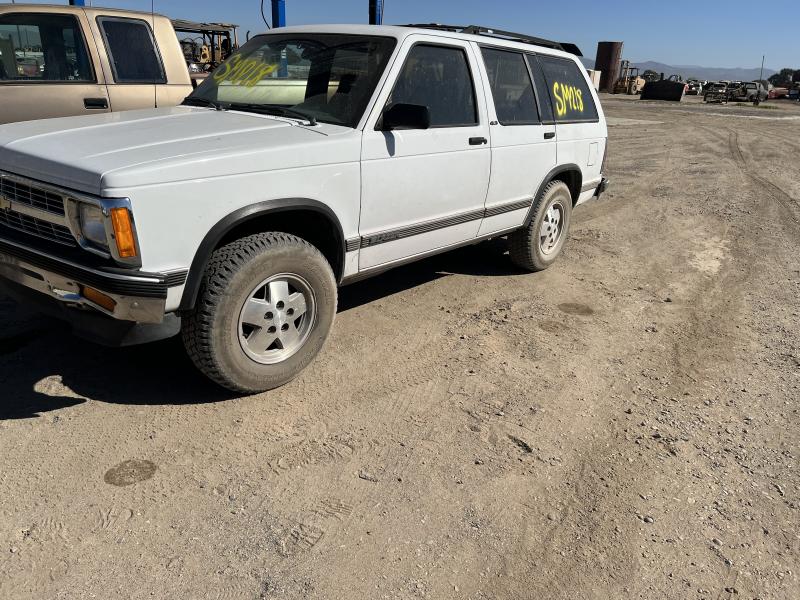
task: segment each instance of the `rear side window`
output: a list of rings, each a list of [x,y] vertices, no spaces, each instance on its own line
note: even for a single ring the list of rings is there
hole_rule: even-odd
[[[587,82],[578,65],[572,60],[548,56],[538,55],[553,103],[555,118],[558,123],[593,122],[598,120],[597,110]]]
[[[115,83],[166,83],[163,67],[149,26],[144,20],[121,18],[99,17],[98,21],[110,59]]]
[[[476,125],[478,121],[477,116],[474,86],[466,54],[462,48],[444,47],[420,44],[413,47],[409,53],[388,102],[390,105],[402,103],[427,106],[431,116],[431,127],[455,127]]]
[[[94,76],[83,36],[77,20],[74,16],[38,13],[15,13],[0,16],[0,82],[36,82],[65,83],[94,81]]]
[[[539,116],[536,104],[536,99],[527,64],[523,55],[518,53],[487,48],[483,48],[482,53],[491,88],[498,119],[502,125],[514,125],[539,124]]]

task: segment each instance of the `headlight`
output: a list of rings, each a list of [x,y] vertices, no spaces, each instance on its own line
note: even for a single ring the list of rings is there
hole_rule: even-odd
[[[105,225],[105,218],[100,207],[81,202],[79,214],[81,233],[85,239],[103,249],[108,250],[108,243]]]

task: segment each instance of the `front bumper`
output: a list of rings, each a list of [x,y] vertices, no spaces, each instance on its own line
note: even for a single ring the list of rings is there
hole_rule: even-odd
[[[98,312],[117,320],[144,323],[161,323],[164,319],[168,288],[185,283],[186,272],[165,274],[159,273],[125,273],[122,269],[107,270],[88,267],[53,256],[8,240],[0,239],[0,280],[7,280],[57,301],[68,308]],[[113,309],[104,308],[87,298],[85,292],[87,287],[100,292],[114,301]]]

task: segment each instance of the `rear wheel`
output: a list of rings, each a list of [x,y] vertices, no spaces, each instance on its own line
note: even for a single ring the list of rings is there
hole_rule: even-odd
[[[569,189],[565,183],[557,180],[549,183],[540,197],[533,205],[531,222],[526,226],[510,235],[510,257],[517,266],[530,271],[540,271],[549,267],[559,255],[567,238],[571,219],[572,197]]]
[[[200,371],[222,386],[237,392],[253,393],[275,388],[290,381],[315,358],[327,338],[335,317],[337,298],[336,282],[329,264],[318,250],[302,239],[284,233],[262,233],[237,240],[215,251],[209,262],[195,308],[183,317],[182,336],[188,353]]]

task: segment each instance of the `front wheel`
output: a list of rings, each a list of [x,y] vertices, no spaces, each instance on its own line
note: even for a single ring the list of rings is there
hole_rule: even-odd
[[[569,189],[565,183],[557,180],[549,183],[532,208],[532,216],[528,225],[510,235],[510,257],[517,266],[530,271],[540,271],[548,268],[558,257],[568,236],[572,207],[572,197]]]
[[[329,263],[317,249],[298,237],[282,233],[262,233],[237,240],[216,250],[209,261],[195,308],[183,316],[182,335],[187,352],[198,369],[221,386],[236,392],[255,393],[278,387],[290,381],[315,358],[327,338],[335,317],[337,301],[337,285]]]

